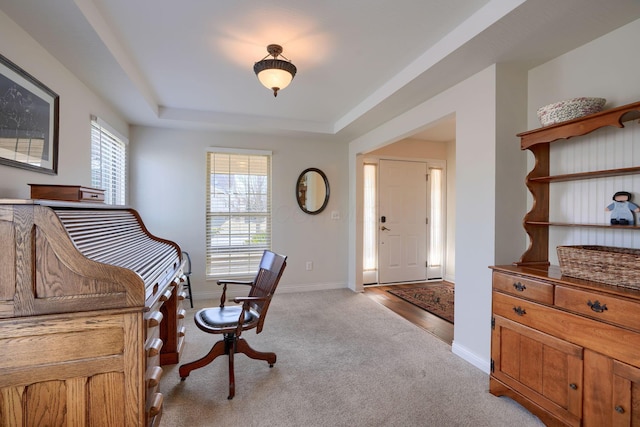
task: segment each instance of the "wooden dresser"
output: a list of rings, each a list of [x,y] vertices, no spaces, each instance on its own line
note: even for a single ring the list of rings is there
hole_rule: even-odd
[[[493,270],[493,304],[490,391],[496,395],[506,395],[517,401],[537,415],[548,425],[591,426],[625,426],[640,425],[640,292],[615,286],[609,286],[563,276],[557,267],[535,268],[512,266],[495,266]]]
[[[618,426],[640,426],[640,290],[605,284],[563,276],[558,266],[549,266],[549,230],[554,227],[567,227],[598,230],[606,234],[624,228],[626,232],[637,233],[640,226],[622,226],[606,224],[557,221],[550,218],[550,183],[592,180],[640,173],[640,166],[555,175],[550,175],[550,145],[587,134],[604,127],[625,128],[623,123],[640,118],[640,103],[635,103],[520,134],[522,150],[530,150],[535,158],[534,167],[527,176],[526,185],[533,198],[532,208],[525,216],[523,224],[530,241],[529,247],[514,265],[493,266],[492,297],[492,327],[490,393],[511,397],[536,414],[546,425],[599,427]]]
[[[162,412],[162,395],[160,391],[161,363],[177,363],[184,343],[182,269],[180,249],[175,243],[155,237],[149,233],[135,210],[92,203],[72,203],[37,200],[0,200],[0,426],[151,426],[159,424]]]

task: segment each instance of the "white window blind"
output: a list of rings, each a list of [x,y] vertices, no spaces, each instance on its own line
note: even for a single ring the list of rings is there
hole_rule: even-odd
[[[214,149],[207,153],[206,238],[206,278],[218,278],[222,276],[233,276],[240,277],[253,276],[257,271],[263,251],[271,248],[271,154],[267,152],[255,152],[239,150],[227,150]]]
[[[91,116],[91,177],[92,187],[105,190],[105,203],[113,205],[126,205],[126,165],[127,155],[126,144],[127,140],[108,128],[102,121],[94,116]]]

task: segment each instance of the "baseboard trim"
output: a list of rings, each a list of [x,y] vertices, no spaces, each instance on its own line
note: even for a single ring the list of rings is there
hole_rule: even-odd
[[[466,347],[456,344],[454,339],[454,341],[452,344],[452,352],[464,360],[470,363],[479,369],[488,374],[490,373],[490,361],[479,357],[474,353],[468,350]]]

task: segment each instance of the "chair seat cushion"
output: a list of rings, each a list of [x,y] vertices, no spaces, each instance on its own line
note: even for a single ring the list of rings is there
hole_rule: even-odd
[[[242,306],[226,306],[222,308],[217,307],[213,308],[207,308],[197,311],[195,321],[203,323],[202,324],[212,328],[227,328],[237,326],[238,320],[242,310]],[[244,315],[244,325],[247,326],[256,321],[258,318],[257,314],[251,311],[246,311]]]

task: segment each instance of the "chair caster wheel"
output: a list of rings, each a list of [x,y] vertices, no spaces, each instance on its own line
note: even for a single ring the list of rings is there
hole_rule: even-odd
[[[274,364],[269,364],[269,367],[272,368],[273,368]]]
[[[181,381],[185,381],[186,379],[186,377],[181,377]]]

